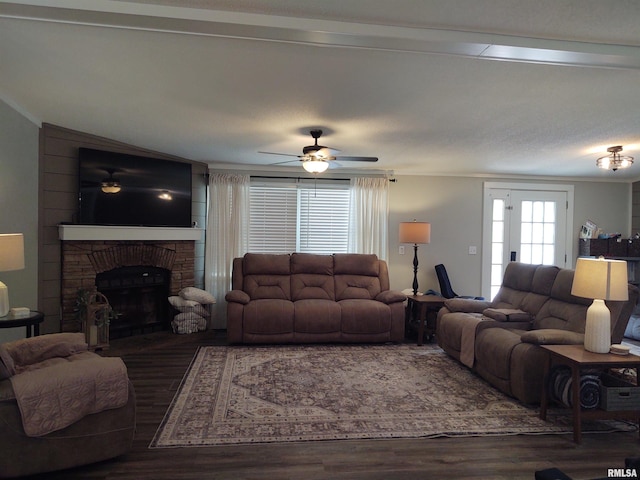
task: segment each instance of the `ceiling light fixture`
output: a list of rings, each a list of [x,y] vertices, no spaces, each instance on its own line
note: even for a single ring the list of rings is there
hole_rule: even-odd
[[[120,192],[121,190],[121,185],[116,181],[103,181],[101,187],[102,192],[109,194],[115,194]]]
[[[303,167],[307,172],[315,174],[324,172],[328,169],[329,165],[328,161],[317,159],[312,159],[308,160],[303,160]]]
[[[102,192],[109,194],[118,194],[121,190],[121,185],[119,181],[113,177],[113,171],[108,169],[109,177],[101,181],[101,188]]]
[[[612,146],[606,150],[611,153],[606,156],[601,157],[597,159],[596,164],[599,168],[616,171],[616,170],[630,167],[633,163],[633,157],[619,155],[623,148],[622,146]]]

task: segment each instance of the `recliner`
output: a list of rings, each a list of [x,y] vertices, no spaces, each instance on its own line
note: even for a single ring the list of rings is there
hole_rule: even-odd
[[[480,296],[461,296],[456,293],[453,289],[450,282],[445,266],[442,264],[437,264],[435,268],[436,273],[440,287],[441,295],[447,299],[454,298],[467,298],[479,300],[484,300],[484,297]]]

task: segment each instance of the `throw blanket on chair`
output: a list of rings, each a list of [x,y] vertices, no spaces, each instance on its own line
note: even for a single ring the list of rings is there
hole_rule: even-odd
[[[466,367],[473,368],[475,360],[475,343],[476,331],[482,320],[479,318],[473,321],[469,320],[464,326],[461,333],[461,343],[460,360]]]
[[[11,377],[12,384],[23,422],[23,427],[27,436],[41,436],[69,426],[87,415],[109,409],[123,407],[128,401],[128,379],[126,367],[120,358],[104,358],[96,355],[95,357],[25,372]]]

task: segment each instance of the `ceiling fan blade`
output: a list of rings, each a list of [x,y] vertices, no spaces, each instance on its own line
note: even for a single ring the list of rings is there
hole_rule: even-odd
[[[375,157],[369,157],[349,156],[337,156],[335,160],[344,161],[375,162],[377,162],[379,158]]]
[[[262,154],[275,155],[282,156],[299,157],[299,156],[294,154],[290,154],[274,152],[258,151],[258,153]]]
[[[280,165],[292,163],[301,161],[298,159],[295,160],[290,160],[273,163],[272,163],[268,165]]]

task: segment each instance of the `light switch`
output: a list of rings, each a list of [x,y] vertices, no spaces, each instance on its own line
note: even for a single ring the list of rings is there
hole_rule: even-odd
[[[404,245],[400,245],[399,248],[399,253],[400,255],[404,255],[405,253],[405,247]]]

